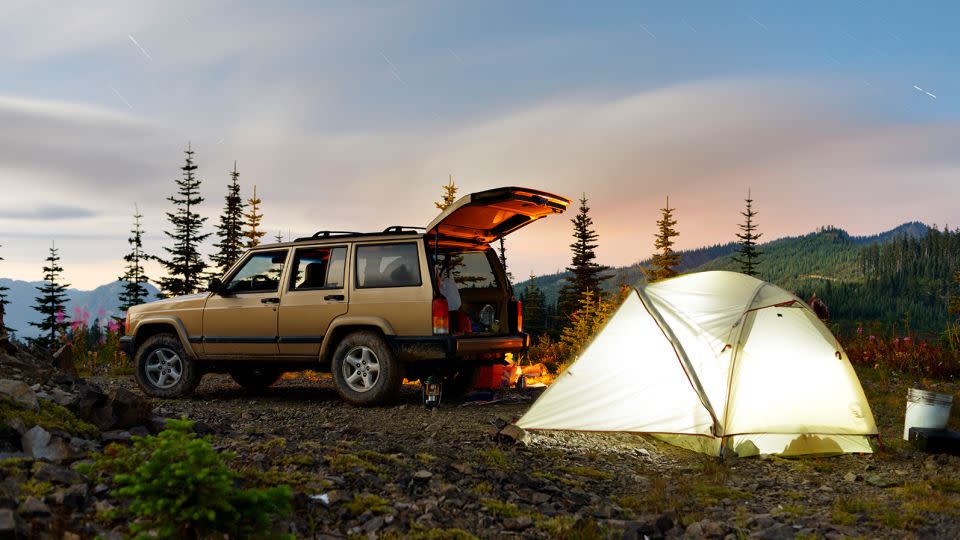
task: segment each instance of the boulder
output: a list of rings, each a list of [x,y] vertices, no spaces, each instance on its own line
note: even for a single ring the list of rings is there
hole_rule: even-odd
[[[9,400],[26,409],[34,411],[39,411],[39,402],[34,391],[28,385],[21,381],[9,379],[0,379],[0,398]]]
[[[102,405],[94,409],[90,417],[89,421],[102,430],[108,430],[125,429],[146,424],[152,418],[152,407],[149,401],[140,395],[125,389],[110,390],[106,399]]]
[[[53,483],[64,485],[70,485],[84,482],[84,477],[78,472],[66,467],[54,464],[46,463],[41,463],[34,474],[34,478],[38,480]]]
[[[15,539],[17,536],[16,526],[17,528],[16,515],[12,509],[6,508],[2,508],[0,511],[0,540]]]
[[[63,373],[75,377],[77,375],[72,352],[72,344],[68,343],[64,345],[53,354],[54,366]]]
[[[35,426],[22,435],[21,439],[22,447],[24,451],[36,459],[45,459],[55,462],[62,462],[70,457],[70,450],[68,445],[59,437],[51,434],[40,426]]]
[[[20,515],[26,518],[41,518],[50,516],[50,509],[43,501],[35,497],[29,496],[20,508]]]
[[[96,410],[104,406],[108,400],[108,396],[102,392],[99,386],[84,381],[77,384],[74,389],[74,393],[76,397],[76,401],[72,409],[79,417],[87,421],[91,420]]]

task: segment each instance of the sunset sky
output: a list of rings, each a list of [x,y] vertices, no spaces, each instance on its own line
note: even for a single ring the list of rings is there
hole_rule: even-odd
[[[94,3],[5,0],[0,4],[0,201],[0,276],[37,281],[51,240],[60,247],[66,282],[90,289],[120,276],[135,202],[145,215],[148,251],[160,254],[169,202],[188,140],[196,152],[209,232],[216,223],[234,159],[246,198],[256,183],[269,234],[302,235],[321,229],[375,230],[392,224],[425,225],[450,173],[463,193],[505,185],[529,186],[576,198],[586,192],[600,239],[599,261],[622,266],[650,256],[656,218],[666,196],[677,209],[680,248],[731,241],[748,187],[752,190],[764,239],[804,233],[830,223],[866,235],[912,220],[956,226],[960,135],[960,44],[955,27],[960,12],[954,3],[782,2],[597,3],[553,2],[195,2],[102,0]],[[572,213],[528,227],[507,240],[509,267],[516,277],[555,271],[568,263]]]

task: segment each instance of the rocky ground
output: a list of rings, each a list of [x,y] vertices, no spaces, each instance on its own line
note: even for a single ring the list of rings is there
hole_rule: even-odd
[[[875,413],[882,427],[884,447],[874,455],[795,460],[766,457],[722,461],[688,452],[639,435],[541,434],[522,445],[501,433],[502,426],[523,414],[537,390],[505,390],[501,402],[482,406],[445,403],[437,410],[425,410],[419,403],[419,386],[406,385],[398,403],[389,407],[357,408],[341,403],[326,376],[284,380],[260,397],[247,395],[227,377],[207,375],[192,400],[152,400],[153,410],[144,410],[132,378],[94,378],[91,385],[61,374],[29,372],[0,355],[0,379],[25,381],[28,392],[18,386],[20,411],[32,410],[34,396],[41,412],[57,401],[83,419],[42,428],[48,438],[26,424],[51,420],[3,409],[6,448],[0,448],[0,538],[124,536],[124,520],[104,517],[124,504],[111,495],[110,486],[94,483],[69,467],[106,443],[162,429],[162,417],[188,417],[198,422],[196,429],[211,436],[218,448],[238,453],[233,463],[251,485],[292,485],[296,512],[276,527],[299,537],[480,538],[842,538],[960,538],[960,457],[921,454],[897,439],[907,382],[861,374]],[[926,387],[956,393],[956,384],[926,382]]]

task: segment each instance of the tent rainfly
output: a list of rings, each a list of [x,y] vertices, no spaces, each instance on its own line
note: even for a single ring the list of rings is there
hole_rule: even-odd
[[[714,271],[689,274],[636,288],[574,363],[567,368],[516,424],[525,430],[564,430],[649,433],[674,444],[714,456],[734,452],[740,456],[761,454],[798,455],[872,451],[868,438],[877,434],[874,418],[854,369],[837,340],[804,302],[776,286],[739,273]]]

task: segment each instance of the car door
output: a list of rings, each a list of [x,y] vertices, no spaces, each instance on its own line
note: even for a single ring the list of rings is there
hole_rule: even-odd
[[[488,244],[533,222],[547,216],[564,212],[571,201],[563,197],[534,189],[515,187],[505,187],[469,194],[458,200],[438,216],[427,227],[426,237],[432,241],[439,238],[444,243],[454,242],[478,245]]]
[[[278,249],[251,252],[232,275],[223,284],[219,292],[211,295],[206,302],[203,315],[203,340],[204,354],[208,356],[274,356],[278,355],[277,334],[278,309],[280,302],[280,288],[289,249]]]
[[[347,266],[348,249],[346,245],[331,246],[303,246],[295,249],[288,278],[279,308],[278,324],[279,332],[279,353],[284,356],[317,356],[327,329],[333,319],[347,312],[348,307]]]

